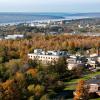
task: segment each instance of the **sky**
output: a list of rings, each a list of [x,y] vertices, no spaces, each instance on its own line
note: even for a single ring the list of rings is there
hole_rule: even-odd
[[[79,12],[100,12],[100,0],[0,0],[0,12],[67,12],[69,13],[76,12],[74,13]]]

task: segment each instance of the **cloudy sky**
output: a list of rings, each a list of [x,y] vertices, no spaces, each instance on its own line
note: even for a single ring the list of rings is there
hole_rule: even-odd
[[[100,0],[0,0],[0,12],[100,12]]]

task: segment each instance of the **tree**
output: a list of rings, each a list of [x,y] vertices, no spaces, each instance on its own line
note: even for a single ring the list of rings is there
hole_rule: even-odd
[[[30,67],[34,68],[38,65],[36,60],[27,59],[29,60],[27,62]]]
[[[0,81],[5,81],[7,77],[6,70],[7,70],[3,64],[0,64]]]
[[[11,60],[5,64],[6,68],[7,68],[7,72],[5,73],[8,73],[9,77],[13,76],[18,70],[19,72],[19,69],[21,65],[21,64],[20,60]]]
[[[35,85],[33,84],[31,85],[29,85],[27,89],[28,89],[28,91],[32,94],[34,94]]]
[[[27,73],[27,74],[31,74],[33,78],[36,74],[37,72],[37,70],[36,69],[32,69],[32,68],[28,70]]]
[[[74,68],[71,72],[72,72],[73,77],[78,78],[80,78],[81,77],[83,73],[84,67],[79,66],[79,67]]]
[[[27,99],[28,95],[27,86],[26,78],[24,74],[19,72],[17,72],[14,78],[14,82],[16,83],[18,91],[19,91],[21,100],[22,100],[25,99],[23,100]]]
[[[75,92],[74,91],[75,98],[74,96],[74,100],[89,100],[89,96],[88,93],[89,95],[88,90],[89,89],[87,85],[86,87],[86,84],[84,80],[80,80],[78,84]]]
[[[7,49],[8,48],[4,46],[2,47],[1,45],[0,50],[0,63],[4,63],[4,62],[8,61]]]
[[[35,92],[35,96],[41,96],[44,92],[44,86],[40,85],[36,85],[34,90]]]
[[[51,72],[58,73],[59,75],[63,75],[66,71],[67,66],[66,59],[64,58],[59,58],[57,62],[55,60],[54,64],[50,64],[47,68],[48,71]]]
[[[0,100],[3,100],[4,96],[3,91],[4,93],[4,90],[2,84],[0,82]]]
[[[1,93],[1,97],[0,98],[3,98],[1,99],[0,100],[19,100],[20,98],[20,90],[19,92],[16,84],[12,78],[12,80],[8,80],[5,82],[1,84],[1,90],[2,88],[0,95]]]

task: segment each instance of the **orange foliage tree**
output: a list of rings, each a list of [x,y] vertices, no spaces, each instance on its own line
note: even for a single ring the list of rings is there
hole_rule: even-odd
[[[80,80],[78,84],[75,92],[74,91],[74,96],[75,94],[74,100],[89,100],[88,89],[88,87],[86,85],[84,80]]]

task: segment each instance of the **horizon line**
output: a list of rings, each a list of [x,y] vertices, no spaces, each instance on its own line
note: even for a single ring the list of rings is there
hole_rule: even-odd
[[[47,12],[43,11],[45,12],[42,11],[38,12],[40,11],[35,12],[37,11],[34,12],[28,11],[0,11],[0,13],[60,13],[71,14],[84,13],[100,13],[100,12],[48,12],[50,11]]]

